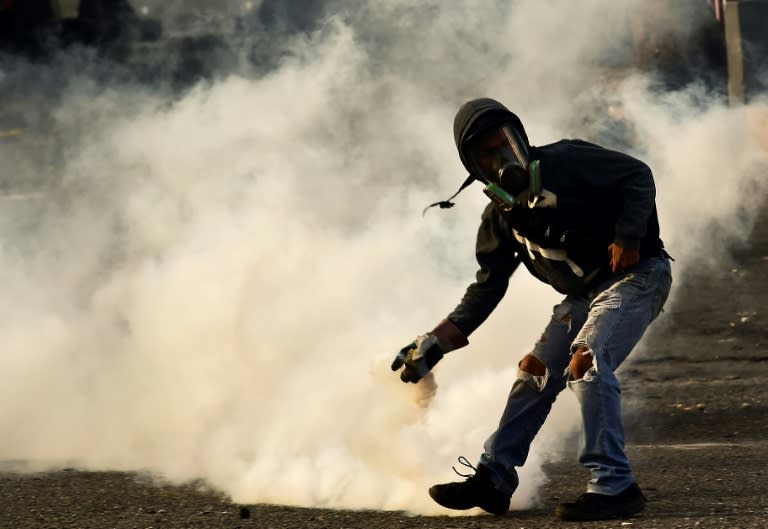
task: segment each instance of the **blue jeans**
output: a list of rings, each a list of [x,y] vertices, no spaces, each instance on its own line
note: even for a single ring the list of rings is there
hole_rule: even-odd
[[[538,376],[519,370],[497,430],[486,440],[480,462],[491,469],[495,486],[500,490],[511,495],[519,484],[516,469],[524,464],[532,441],[546,418],[556,397],[567,386],[578,396],[583,422],[583,434],[579,462],[590,470],[591,476],[587,486],[587,492],[611,495],[619,494],[635,481],[624,451],[624,434],[620,400],[620,387],[614,372],[629,354],[661,310],[671,287],[670,263],[665,257],[644,259],[625,273],[611,278],[586,296],[568,296],[554,308],[552,319],[530,354],[542,362],[546,368],[545,376]],[[581,379],[573,380],[568,366],[572,353],[582,345],[593,358],[593,365]]]

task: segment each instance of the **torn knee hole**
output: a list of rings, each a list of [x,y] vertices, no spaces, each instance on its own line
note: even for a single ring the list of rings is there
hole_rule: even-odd
[[[544,376],[546,373],[546,367],[543,362],[534,356],[528,353],[520,362],[518,368],[526,373],[536,376]]]
[[[544,363],[539,359],[531,354],[527,354],[518,365],[518,379],[531,388],[538,392],[543,392],[548,383],[549,377],[549,373]]]
[[[569,367],[572,379],[577,380],[582,379],[589,369],[594,368],[594,358],[590,349],[581,345],[574,352],[569,363]]]

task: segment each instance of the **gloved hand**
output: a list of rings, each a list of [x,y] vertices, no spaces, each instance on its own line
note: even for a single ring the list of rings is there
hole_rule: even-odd
[[[639,250],[631,249],[626,249],[613,242],[608,248],[610,257],[610,267],[613,273],[618,273],[636,264],[640,261],[640,254]]]
[[[435,335],[431,332],[418,337],[415,341],[401,349],[394,360],[391,366],[392,371],[396,371],[404,366],[399,378],[404,382],[408,382],[417,383],[444,357],[444,351]]]

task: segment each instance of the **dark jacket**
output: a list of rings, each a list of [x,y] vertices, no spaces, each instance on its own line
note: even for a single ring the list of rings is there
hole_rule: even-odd
[[[474,283],[469,286],[461,302],[448,317],[465,336],[469,336],[490,314],[505,294],[510,276],[521,262],[536,277],[564,294],[583,295],[610,277],[608,247],[613,241],[626,249],[639,249],[642,258],[662,255],[662,250],[655,204],[655,189],[652,173],[646,164],[630,156],[579,140],[563,140],[543,147],[531,147],[530,158],[539,161],[543,192],[535,206],[523,203],[505,214],[491,202],[484,210],[477,238],[476,255],[480,267]],[[523,129],[519,119],[496,100],[482,99],[466,103],[455,117],[454,132],[461,159],[471,174],[464,142],[468,135],[476,132],[478,122],[497,123],[506,115],[511,125]]]

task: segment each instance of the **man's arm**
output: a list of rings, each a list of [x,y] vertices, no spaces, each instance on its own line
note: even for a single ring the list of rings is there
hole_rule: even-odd
[[[615,244],[624,250],[639,250],[642,240],[646,234],[648,221],[654,209],[655,193],[655,186],[652,173],[649,167],[643,162],[623,153],[606,149],[596,145],[580,141],[574,141],[571,146],[569,165],[579,182],[583,184],[584,192],[589,193],[590,188],[602,192],[607,192],[620,201],[615,227]]]
[[[430,332],[420,336],[399,351],[391,365],[393,371],[400,371],[400,377],[403,382],[417,383],[424,378],[446,353],[465,346],[469,343],[467,338],[491,313],[505,294],[510,276],[519,264],[520,260],[515,248],[516,243],[512,243],[501,226],[502,220],[490,203],[483,215],[477,238],[476,255],[480,267],[475,282],[470,285],[460,303],[448,317],[440,323]]]
[[[503,228],[501,217],[490,203],[484,211],[478,232],[476,246],[476,257],[480,267],[476,275],[476,281],[468,287],[460,303],[436,329],[439,338],[444,331],[450,338],[454,345],[458,345],[460,336],[464,339],[460,346],[466,345],[468,336],[485,321],[498,304],[505,294],[510,277],[520,262],[516,243],[511,240]]]

